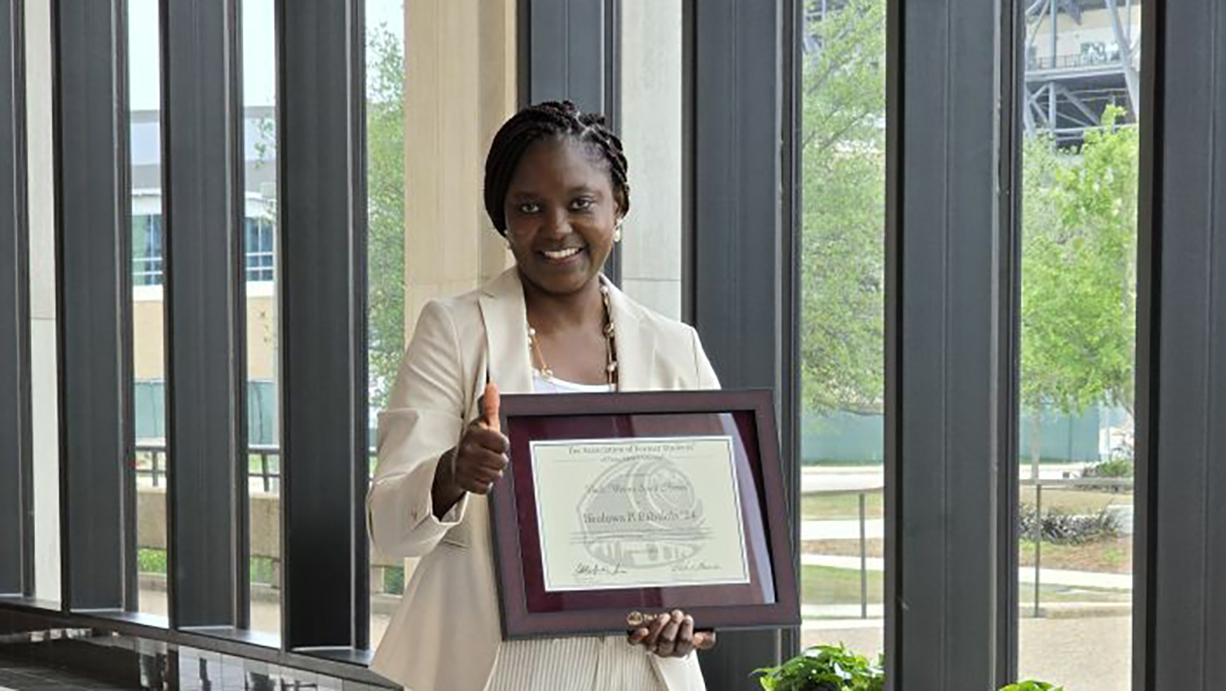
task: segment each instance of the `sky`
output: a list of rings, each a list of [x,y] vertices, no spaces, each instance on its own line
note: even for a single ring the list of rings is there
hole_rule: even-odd
[[[275,102],[275,79],[273,33],[274,29],[274,0],[240,0],[243,41],[243,89],[245,106],[270,106]],[[132,110],[155,110],[159,108],[160,90],[159,73],[158,0],[129,0],[129,97]],[[403,0],[366,0],[366,25],[372,27],[383,24],[403,42]]]

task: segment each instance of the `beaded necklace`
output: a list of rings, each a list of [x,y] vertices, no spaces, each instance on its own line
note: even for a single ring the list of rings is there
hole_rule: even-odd
[[[607,382],[611,391],[618,391],[618,364],[616,358],[616,347],[610,300],[610,290],[608,286],[601,284],[600,289],[605,315],[605,319],[602,331],[606,342],[606,370]],[[540,372],[543,378],[552,384],[556,381],[553,371],[547,364],[534,328],[529,324],[527,328],[530,350],[534,360],[533,366]]]

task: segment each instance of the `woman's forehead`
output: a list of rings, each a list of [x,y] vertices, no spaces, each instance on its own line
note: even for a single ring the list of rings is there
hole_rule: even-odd
[[[511,181],[509,192],[542,186],[573,188],[587,188],[602,189],[611,187],[608,165],[594,145],[570,137],[540,139],[528,147],[519,161]]]

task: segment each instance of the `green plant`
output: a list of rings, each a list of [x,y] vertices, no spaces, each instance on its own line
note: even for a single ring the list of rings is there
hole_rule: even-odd
[[[141,548],[137,551],[138,568],[138,572],[149,574],[167,574],[167,558],[165,550]]]
[[[1058,509],[1044,511],[1039,528],[1043,542],[1077,545],[1119,536],[1122,531],[1119,517],[1110,511],[1108,506],[1090,514],[1081,515],[1069,513]],[[1025,537],[1033,537],[1039,519],[1035,507],[1025,503],[1019,505],[1018,518],[1018,533]]]
[[[755,670],[754,674],[761,674],[759,682],[765,691],[883,691],[885,675],[880,662],[874,664],[864,657],[848,650],[842,645],[820,645],[809,648],[779,666]]]
[[[1001,691],[1064,691],[1062,687],[1057,687],[1047,682],[1028,680],[1002,687]]]
[[[1134,467],[1132,459],[1120,457],[1102,461],[1091,466],[1083,472],[1083,477],[1112,478],[1130,478],[1134,476]]]

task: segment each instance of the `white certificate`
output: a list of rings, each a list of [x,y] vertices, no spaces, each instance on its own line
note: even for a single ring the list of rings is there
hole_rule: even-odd
[[[732,439],[727,436],[533,441],[530,450],[546,591],[558,591],[746,583],[750,582]]]

